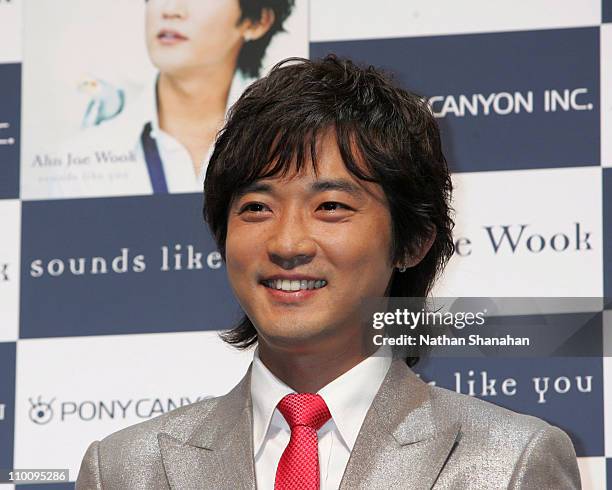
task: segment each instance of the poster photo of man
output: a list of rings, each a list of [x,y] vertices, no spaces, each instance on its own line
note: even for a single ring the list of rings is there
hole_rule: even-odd
[[[278,61],[291,56],[308,57],[307,0],[98,0],[84,4],[76,0],[41,0],[24,4],[25,31],[38,34],[25,37],[23,77],[23,119],[21,167],[21,194],[24,199],[95,197],[200,192],[217,132],[222,126],[229,108],[252,82],[262,76]]]

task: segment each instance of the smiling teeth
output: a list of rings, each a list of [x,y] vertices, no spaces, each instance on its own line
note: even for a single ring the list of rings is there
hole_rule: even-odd
[[[263,281],[264,285],[271,288],[284,291],[293,292],[301,290],[316,289],[324,287],[328,282],[324,280],[284,280],[278,279],[276,280],[267,280]]]

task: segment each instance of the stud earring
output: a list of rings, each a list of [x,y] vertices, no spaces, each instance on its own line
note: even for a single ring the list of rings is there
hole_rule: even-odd
[[[245,42],[249,42],[252,41],[253,38],[251,33],[247,32],[245,32],[243,36]]]
[[[407,269],[407,267],[405,266],[400,266],[402,267],[398,267],[398,269],[400,273],[404,273]]]

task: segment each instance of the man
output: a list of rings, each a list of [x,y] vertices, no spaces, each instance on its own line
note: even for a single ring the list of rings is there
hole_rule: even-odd
[[[435,120],[422,99],[399,88],[374,68],[363,69],[332,56],[320,61],[296,60],[279,64],[268,76],[252,85],[235,104],[216,143],[205,181],[205,216],[225,260],[230,283],[246,315],[238,326],[224,335],[225,340],[241,349],[257,344],[253,362],[241,382],[225,396],[199,402],[119,432],[89,446],[78,477],[77,488],[335,489],[508,488],[580,488],[573,444],[563,432],[534,417],[520,415],[485,402],[423,383],[409,368],[416,360],[393,357],[388,347],[375,348],[359,314],[362,303],[373,296],[426,296],[452,252],[450,205],[451,184]]]

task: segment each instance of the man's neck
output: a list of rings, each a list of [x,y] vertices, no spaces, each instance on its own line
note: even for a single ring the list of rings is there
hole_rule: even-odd
[[[191,158],[195,176],[199,175],[202,163],[224,120],[227,101],[233,78],[235,68],[235,64],[225,64],[219,66],[217,70],[201,69],[187,70],[178,74],[160,74],[157,86],[157,103],[160,128],[178,140],[187,150]]]
[[[348,344],[340,348],[331,348],[294,351],[274,349],[260,340],[259,345],[259,357],[266,367],[278,378],[298,393],[315,393],[328,384],[357,365],[376,351],[374,346],[368,346]]]
[[[179,139],[182,134],[197,134],[199,129],[209,126],[224,117],[228,97],[234,73],[233,66],[225,69],[221,66],[219,70],[192,70],[173,75],[165,73],[160,74],[157,87],[157,98],[159,121],[160,128]]]

